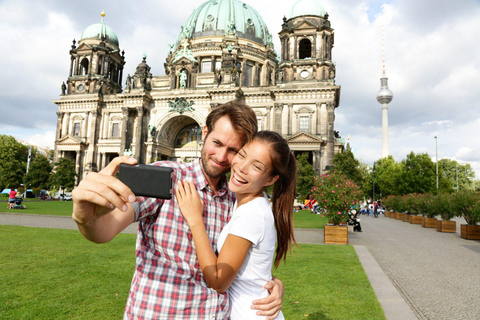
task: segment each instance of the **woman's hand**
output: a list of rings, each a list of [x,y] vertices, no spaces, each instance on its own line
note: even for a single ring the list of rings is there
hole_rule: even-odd
[[[190,227],[198,223],[203,223],[203,202],[195,187],[194,183],[184,180],[183,183],[179,182],[175,191],[176,196],[179,207],[184,218],[186,220]]]

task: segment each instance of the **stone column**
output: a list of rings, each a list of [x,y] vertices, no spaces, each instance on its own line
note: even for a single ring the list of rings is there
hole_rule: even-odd
[[[56,141],[60,139],[62,135],[62,123],[64,115],[65,114],[61,112],[57,112],[57,120],[56,137]]]
[[[97,143],[97,134],[96,136],[97,130],[96,131],[97,126],[98,112],[99,111],[95,110],[94,111],[90,113],[89,120],[88,140],[87,141],[89,142],[88,149],[88,156],[86,160],[87,164],[87,168],[91,170],[96,170],[95,155],[95,151]]]
[[[264,130],[273,130],[273,128],[271,116],[271,112],[272,106],[268,105],[269,106],[266,106],[267,111],[266,120],[266,129]]]
[[[321,133],[321,125],[320,127],[321,121],[321,104],[322,103],[318,102],[316,104],[316,134],[320,135]]]
[[[296,36],[295,39],[293,50],[293,59],[298,59],[298,40]]]
[[[127,137],[128,133],[128,125],[129,109],[126,107],[122,107],[122,125],[120,129],[121,136],[121,140],[120,155],[123,155],[123,153],[127,147],[126,144]]]
[[[275,111],[274,118],[274,126],[273,130],[278,133],[281,134],[282,132],[282,122],[283,104],[281,103],[275,103],[274,106]]]
[[[327,127],[328,125],[327,140],[327,157],[326,165],[329,166],[333,166],[334,148],[334,103],[332,102],[328,102],[327,105],[328,122]]]
[[[291,135],[292,133],[292,125],[293,119],[292,115],[293,109],[293,103],[288,103],[288,135]]]
[[[76,57],[75,66],[74,75],[78,75],[78,71],[80,58],[79,56]]]
[[[108,112],[105,112],[102,118],[103,124],[102,135],[100,136],[104,139],[107,139],[109,135],[108,129],[110,114],[110,112],[106,111]]]
[[[84,122],[83,121],[82,135],[80,135],[86,139],[88,138],[88,132],[90,129],[87,125],[89,121],[90,111],[87,111],[85,115]]]
[[[143,122],[144,114],[144,110],[143,106],[141,107],[137,107],[137,123],[136,132],[135,153],[135,158],[141,161],[141,159],[142,151],[141,153],[143,138],[142,140]]]
[[[69,77],[72,77],[73,67],[75,59],[72,55],[71,57],[71,61],[70,68]]]
[[[68,135],[70,134],[69,129],[70,116],[70,112],[67,112],[66,115],[66,117],[64,117],[64,130],[61,130],[66,134],[64,135]]]

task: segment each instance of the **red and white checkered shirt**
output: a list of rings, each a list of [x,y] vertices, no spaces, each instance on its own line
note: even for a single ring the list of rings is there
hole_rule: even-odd
[[[188,225],[184,220],[175,197],[170,200],[140,197],[134,207],[137,221],[139,221],[136,250],[136,266],[127,303],[125,310],[124,319],[228,319],[230,312],[230,306],[227,294],[221,294],[208,287],[200,268],[197,258],[193,238]],[[198,191],[204,202],[204,221],[209,239],[215,252],[217,252],[217,239],[224,226],[228,221],[234,205],[235,197],[228,189],[225,177],[221,179],[219,191],[215,194],[208,184],[203,172],[199,160],[192,163],[158,162],[153,164],[159,166],[166,166],[174,168],[174,178],[173,185],[174,189],[179,181],[186,179],[194,182]]]

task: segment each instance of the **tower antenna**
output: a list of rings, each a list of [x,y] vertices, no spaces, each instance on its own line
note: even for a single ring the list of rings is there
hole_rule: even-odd
[[[389,153],[389,148],[388,125],[388,104],[392,101],[393,97],[393,93],[388,87],[388,79],[386,75],[385,66],[385,55],[384,28],[382,24],[382,65],[383,73],[381,79],[381,87],[377,94],[377,100],[382,106],[382,158],[388,157]]]

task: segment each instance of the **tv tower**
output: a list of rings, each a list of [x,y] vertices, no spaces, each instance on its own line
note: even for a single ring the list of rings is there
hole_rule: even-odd
[[[382,51],[383,73],[381,79],[381,89],[378,91],[376,96],[379,103],[382,104],[382,158],[388,157],[389,153],[389,148],[388,125],[388,104],[392,101],[393,97],[393,93],[388,87],[388,79],[386,75],[385,68],[385,48],[383,26],[382,27]]]

